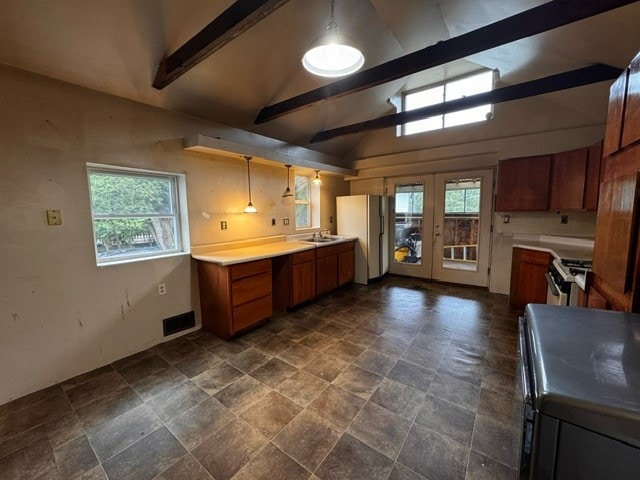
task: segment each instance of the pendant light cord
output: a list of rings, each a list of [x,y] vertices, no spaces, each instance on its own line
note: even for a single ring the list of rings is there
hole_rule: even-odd
[[[247,159],[248,175],[248,184],[249,200],[250,204],[252,201],[251,194],[251,190],[250,171],[250,167],[249,163],[252,157],[250,156],[245,156],[246,161]]]
[[[338,26],[336,22],[335,21],[334,8],[335,10],[335,0],[331,0],[331,8],[330,19],[329,23],[327,27],[327,30],[332,30],[336,32],[337,34],[338,30]]]

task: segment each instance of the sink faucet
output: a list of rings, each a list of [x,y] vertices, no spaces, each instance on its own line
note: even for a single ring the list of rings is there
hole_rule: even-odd
[[[318,231],[314,231],[313,234],[313,238],[316,239],[321,237],[322,235],[321,236],[321,232],[319,229]]]

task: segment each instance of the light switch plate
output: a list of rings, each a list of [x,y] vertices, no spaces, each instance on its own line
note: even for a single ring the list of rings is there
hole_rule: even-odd
[[[288,226],[289,224],[289,218],[283,218],[283,225]]]
[[[47,217],[47,221],[48,225],[52,226],[53,225],[62,225],[61,211],[59,210],[48,210],[46,211]]]

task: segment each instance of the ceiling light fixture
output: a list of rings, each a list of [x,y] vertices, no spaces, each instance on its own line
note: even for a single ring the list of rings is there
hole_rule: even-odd
[[[311,45],[303,57],[302,62],[305,69],[313,74],[325,77],[339,77],[353,73],[360,69],[364,63],[364,56],[360,50],[354,46],[353,41],[347,36],[340,33],[334,16],[335,0],[332,0],[330,20],[326,29],[326,33],[316,39]]]
[[[320,177],[319,176],[319,170],[314,170],[315,174],[315,176],[313,180],[312,179],[312,184],[318,186],[322,185],[322,181]]]
[[[287,186],[282,196],[282,198],[293,197],[293,194],[290,188],[289,170],[291,166],[292,165],[285,165],[285,166],[287,170]]]
[[[250,156],[244,156],[247,162],[248,183],[249,197],[249,201],[247,205],[244,210],[244,213],[257,213],[257,210],[252,203],[251,195],[251,191],[250,168],[250,160],[253,158]]]

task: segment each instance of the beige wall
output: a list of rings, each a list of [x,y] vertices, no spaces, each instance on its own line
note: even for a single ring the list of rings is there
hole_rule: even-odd
[[[570,237],[593,238],[595,233],[596,212],[517,212],[513,213],[494,213],[494,231],[492,245],[492,264],[490,280],[490,291],[498,293],[509,294],[512,254],[513,236],[518,234],[531,235],[546,235]],[[561,224],[561,215],[568,216],[568,224]],[[503,224],[504,214],[509,214],[509,224]]]
[[[433,173],[454,172],[484,168],[495,168],[499,160],[510,157],[560,152],[593,144],[603,136],[603,127],[599,125],[554,130],[530,134],[429,148],[397,154],[361,159],[353,164],[358,170],[358,177],[347,177],[351,182],[351,194],[391,194],[386,187],[388,181],[396,177],[419,177]],[[569,223],[560,224],[560,213],[511,213],[509,224],[504,224],[502,214],[494,213],[494,231],[491,242],[491,274],[489,280],[489,288],[492,293],[509,294],[512,245],[513,234],[554,235],[594,238],[596,213],[592,212],[561,212],[569,216]]]
[[[280,196],[287,180],[285,167],[252,163],[252,196],[259,213],[251,216],[240,213],[247,201],[245,160],[183,151],[182,138],[199,133],[212,136],[226,136],[239,143],[250,140],[249,134],[6,67],[0,67],[0,156],[3,168],[0,177],[0,327],[0,404],[136,352],[168,339],[162,337],[162,319],[198,308],[197,277],[194,263],[188,255],[98,268],[95,263],[86,177],[86,162],[111,164],[186,174],[191,244],[196,245],[295,232],[293,207],[282,205]],[[328,217],[335,216],[335,196],[347,194],[350,186],[339,177],[323,175],[321,227],[333,229]],[[46,226],[46,209],[61,209],[63,226]],[[158,283],[166,283],[167,295],[157,296]],[[219,220],[227,220],[229,228],[225,233],[219,230]],[[283,227],[283,217],[291,218],[290,227]],[[271,227],[271,218],[277,218],[277,226]]]

